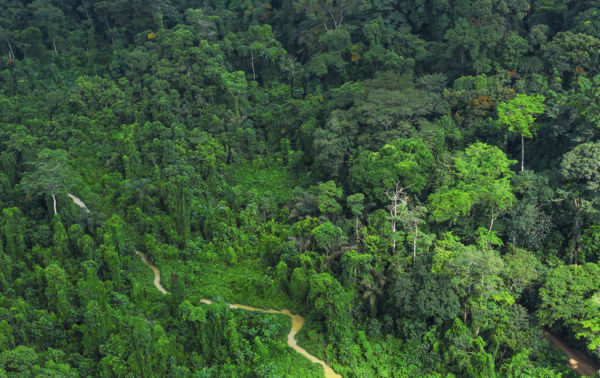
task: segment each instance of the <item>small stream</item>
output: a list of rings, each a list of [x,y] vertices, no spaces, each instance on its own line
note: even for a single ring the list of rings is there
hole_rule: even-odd
[[[309,359],[312,362],[323,366],[325,373],[325,378],[342,378],[342,376],[334,372],[332,368],[328,366],[325,362],[310,354],[303,348],[297,345],[297,341],[295,337],[302,327],[305,321],[305,320],[302,316],[292,314],[287,308],[280,311],[272,309],[266,310],[239,304],[228,304],[229,308],[236,309],[241,309],[249,311],[257,311],[267,313],[275,313],[284,314],[290,317],[292,322],[292,327],[287,338],[287,344],[297,352]],[[144,263],[150,267],[154,274],[154,285],[163,295],[168,293],[160,283],[160,270],[152,263],[148,259],[146,254],[136,251]],[[89,212],[89,211],[84,202],[77,197],[69,193],[68,194],[72,201],[77,205]],[[212,301],[207,299],[202,299],[201,302],[207,304],[212,304]]]

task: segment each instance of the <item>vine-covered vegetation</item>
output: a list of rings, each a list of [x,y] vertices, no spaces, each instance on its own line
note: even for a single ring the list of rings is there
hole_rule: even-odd
[[[596,1],[546,0],[0,0],[0,377],[195,377],[322,378],[324,369],[288,347],[286,338],[291,326],[289,316],[228,308],[227,302],[266,308],[285,308],[306,318],[298,343],[345,378],[576,377],[565,356],[542,337],[546,328],[597,362],[600,358],[600,191],[600,8]],[[161,271],[165,296],[152,285],[153,273],[135,253],[141,250]]]

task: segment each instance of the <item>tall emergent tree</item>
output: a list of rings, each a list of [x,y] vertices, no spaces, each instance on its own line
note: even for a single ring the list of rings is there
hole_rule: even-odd
[[[53,200],[54,213],[57,214],[57,206],[56,195],[67,192],[72,185],[72,181],[76,174],[68,165],[67,152],[61,149],[56,150],[44,149],[38,155],[38,160],[35,164],[35,170],[27,174],[21,182],[21,186],[26,193],[46,194],[51,196]]]
[[[521,171],[524,171],[524,137],[533,138],[533,133],[537,127],[535,123],[536,118],[535,115],[542,114],[544,110],[544,105],[545,97],[541,95],[530,95],[518,94],[515,98],[505,103],[498,105],[498,113],[500,121],[504,124],[508,126],[509,130],[518,132],[521,136],[522,145],[521,152],[522,157],[521,162]]]

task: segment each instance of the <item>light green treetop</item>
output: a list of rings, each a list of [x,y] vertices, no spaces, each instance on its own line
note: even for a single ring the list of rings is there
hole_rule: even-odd
[[[505,103],[498,104],[498,113],[500,121],[504,124],[508,126],[510,131],[515,131],[524,136],[530,138],[534,135],[531,133],[535,131],[535,125],[536,115],[543,113],[545,97],[541,95],[530,95],[518,94],[515,98]]]

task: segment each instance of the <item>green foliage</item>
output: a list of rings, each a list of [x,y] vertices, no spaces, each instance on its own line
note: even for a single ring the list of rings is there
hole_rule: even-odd
[[[424,189],[427,184],[427,174],[432,168],[433,162],[433,154],[425,145],[422,140],[400,139],[382,147],[378,152],[363,151],[353,160],[350,175],[351,179],[357,190],[361,190],[372,199],[382,200],[385,196],[385,192],[393,187],[398,180],[411,192],[416,193]]]
[[[590,71],[596,75],[596,64],[598,57],[600,41],[592,36],[581,33],[575,34],[569,31],[558,33],[552,41],[542,47],[543,57],[548,60],[549,66],[561,75],[567,72],[572,72],[577,71],[577,68]]]
[[[326,214],[338,214],[342,211],[342,207],[337,203],[336,198],[340,198],[342,196],[343,190],[342,188],[337,188],[335,181],[330,181],[328,182],[319,184],[318,189],[318,196],[317,200],[318,206],[319,211]]]
[[[509,168],[514,161],[510,161],[498,148],[478,143],[469,147],[453,159],[453,175],[452,184],[441,187],[429,197],[434,219],[439,222],[449,220],[456,222],[459,216],[464,216],[476,205],[481,205],[492,218],[492,223],[502,213],[511,208],[514,198],[509,180],[512,174]]]
[[[545,99],[543,95],[531,96],[517,94],[515,98],[503,103],[498,106],[498,112],[499,120],[508,127],[510,131],[515,131],[524,136],[529,138],[533,137],[532,132],[535,132],[534,124],[536,119],[535,116],[544,112],[544,107],[543,103]]]
[[[361,215],[364,209],[363,200],[364,202],[364,195],[361,193],[356,193],[356,194],[349,196],[348,196],[347,200],[349,207],[350,211],[353,215],[357,216]]]
[[[66,193],[72,184],[76,174],[68,167],[68,160],[66,151],[62,150],[53,150],[45,149],[38,154],[38,160],[35,164],[35,170],[25,177],[20,185],[27,194],[46,194],[52,196],[54,203],[54,213],[57,214],[56,205],[56,196],[60,193]]]
[[[597,291],[600,284],[598,279],[599,269],[597,265],[592,263],[588,263],[578,266],[560,266],[552,272],[545,284],[540,290],[540,307],[538,311],[542,325],[552,325],[559,321],[571,327],[578,337],[583,337],[589,349],[593,350],[598,347],[599,337],[598,321],[599,317],[597,304],[598,300]]]
[[[563,339],[562,349],[584,345],[595,362],[600,344],[598,314],[598,224],[600,85],[598,8],[593,2],[509,0],[441,1],[294,0],[290,2],[161,0],[76,2],[0,1],[0,360],[0,377],[322,377],[323,369],[286,344],[291,327],[289,315],[229,308],[232,303],[270,309],[287,309],[305,319],[296,341],[342,377],[567,377],[576,374],[541,335],[544,325]],[[158,279],[136,252],[140,251],[161,274]],[[513,166],[520,155],[521,172]]]
[[[417,122],[421,116],[422,117],[430,113],[432,106],[424,92],[416,89],[411,79],[399,76],[392,72],[387,72],[375,79],[366,81],[364,84],[366,98],[360,102],[358,109],[366,120],[366,124],[376,124],[381,126],[387,131],[408,123],[414,118],[413,122]]]

